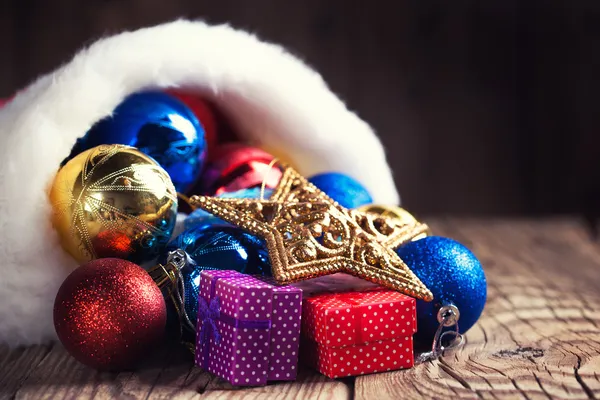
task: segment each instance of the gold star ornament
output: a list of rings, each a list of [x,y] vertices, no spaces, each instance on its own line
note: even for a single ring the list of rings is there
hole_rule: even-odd
[[[433,295],[393,250],[427,231],[427,225],[417,222],[408,224],[373,214],[344,208],[290,167],[282,166],[282,178],[269,199],[233,199],[204,196],[191,196],[190,205],[195,208],[200,208],[226,221],[244,229],[264,239],[268,249],[274,278],[280,283],[284,284],[340,272],[344,272],[401,292],[410,296],[428,301],[432,301]]]

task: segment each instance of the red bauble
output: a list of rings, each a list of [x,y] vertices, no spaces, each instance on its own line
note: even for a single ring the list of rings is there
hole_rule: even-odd
[[[207,144],[208,152],[209,156],[214,149],[217,143],[217,123],[214,111],[210,105],[199,97],[195,95],[184,92],[173,90],[168,91],[168,93],[176,97],[190,108],[197,118],[204,129],[205,133],[205,137]]]
[[[59,289],[54,306],[54,322],[56,331],[60,340],[70,354],[81,363],[98,369],[119,370],[132,367],[164,337],[167,316],[165,302],[160,290],[146,271],[134,263],[116,258],[105,258],[88,262],[71,273]]]
[[[233,192],[258,186],[265,182],[267,188],[275,188],[281,178],[281,170],[276,167],[269,167],[274,157],[263,150],[237,143],[229,143],[217,147],[214,152],[213,161],[208,164],[202,175],[195,193],[202,193],[208,195],[219,195],[228,192]]]

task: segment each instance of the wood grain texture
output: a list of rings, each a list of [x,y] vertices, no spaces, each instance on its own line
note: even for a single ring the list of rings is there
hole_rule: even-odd
[[[102,399],[175,399],[214,398],[225,399],[229,398],[244,399],[349,399],[352,390],[350,385],[342,381],[334,381],[312,371],[301,370],[297,381],[243,390],[236,389],[227,382],[195,368],[188,351],[175,346],[162,349],[134,372],[111,373],[107,372],[99,372],[81,365],[69,356],[59,343],[49,346],[38,346],[22,349],[9,350],[5,347],[0,347],[0,399],[74,399],[79,398]]]
[[[172,347],[161,349],[139,371],[123,373],[101,373],[87,368],[72,360],[59,344],[11,350],[0,346],[0,399],[60,399],[64,398],[125,399],[366,399],[472,398],[479,399],[600,399],[600,245],[590,240],[582,224],[574,219],[552,220],[490,220],[440,219],[429,222],[435,233],[455,238],[468,245],[481,259],[485,267],[489,285],[489,300],[480,322],[468,333],[465,346],[458,351],[408,370],[373,375],[344,380],[332,380],[304,369],[296,382],[275,384],[260,388],[238,389],[193,367],[189,356],[184,350]]]
[[[583,399],[600,397],[600,292],[600,254],[596,244],[591,242],[579,224],[573,221],[525,222],[473,222],[456,220],[431,224],[434,232],[455,238],[469,245],[481,259],[486,269],[489,285],[488,302],[481,321],[467,334],[466,345],[455,353],[446,355],[439,360],[420,365],[410,370],[356,378],[356,399],[441,398],[514,398],[531,399],[566,398]]]

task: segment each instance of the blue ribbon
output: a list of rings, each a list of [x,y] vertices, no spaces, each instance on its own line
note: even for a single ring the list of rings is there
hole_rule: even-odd
[[[248,329],[270,329],[272,324],[271,320],[241,320],[220,312],[220,300],[218,296],[215,296],[216,288],[216,284],[218,280],[225,277],[214,277],[211,282],[210,295],[211,299],[209,303],[201,296],[199,296],[199,318],[201,322],[200,332],[198,334],[203,353],[203,369],[208,370],[210,346],[210,340],[211,332],[217,345],[222,337],[215,322],[219,320],[226,324],[235,328]]]

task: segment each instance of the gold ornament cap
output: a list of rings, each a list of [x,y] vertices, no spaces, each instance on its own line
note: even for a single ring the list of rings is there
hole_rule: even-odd
[[[49,194],[52,210],[52,222],[59,235],[62,247],[81,263],[97,258],[116,257],[139,263],[153,259],[166,245],[174,229],[177,211],[177,194],[168,174],[150,157],[132,147],[120,145],[101,145],[81,153],[70,160],[58,171]]]
[[[397,206],[391,206],[372,204],[359,207],[358,210],[363,212],[372,214],[392,219],[396,221],[401,225],[413,225],[419,223],[417,219],[409,212],[405,209]],[[412,240],[418,240],[431,235],[431,231],[428,228],[427,231],[419,235],[415,236]]]

